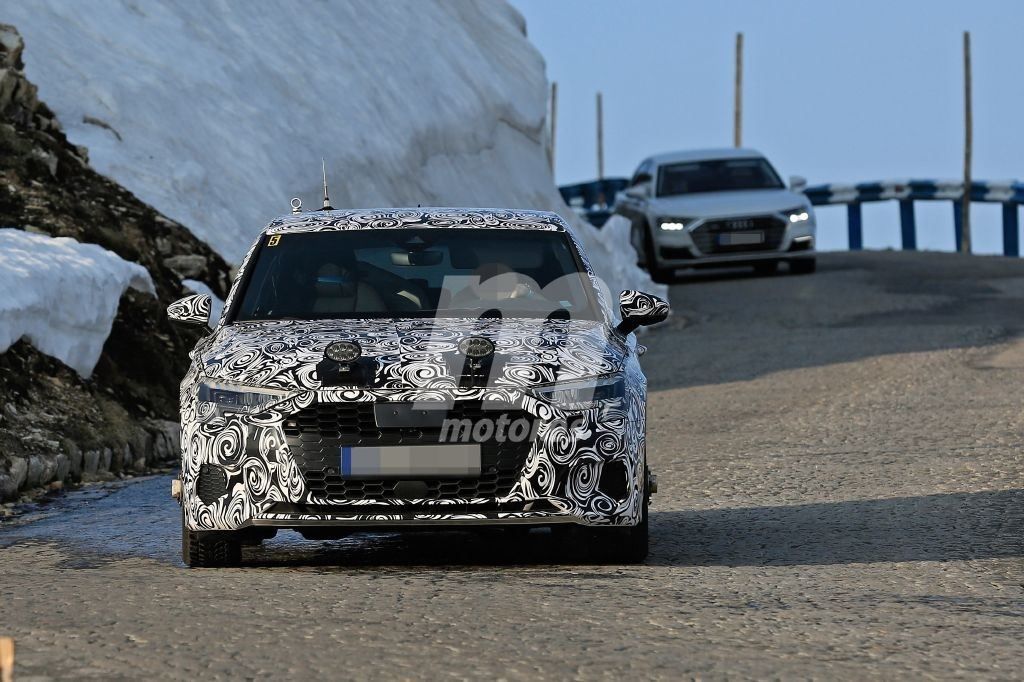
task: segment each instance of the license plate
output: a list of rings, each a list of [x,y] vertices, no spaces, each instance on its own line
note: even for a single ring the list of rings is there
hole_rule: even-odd
[[[376,479],[383,478],[454,478],[477,477],[481,474],[481,452],[479,444],[452,444],[448,445],[406,446],[358,446],[341,448],[341,467],[342,477],[355,479],[364,478]]]
[[[727,233],[719,235],[719,244],[724,246],[760,244],[764,242],[764,233],[759,231],[757,232],[745,232]]]

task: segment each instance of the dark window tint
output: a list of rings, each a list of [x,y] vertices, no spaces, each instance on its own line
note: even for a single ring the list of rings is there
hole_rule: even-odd
[[[284,234],[265,237],[246,283],[235,320],[416,317],[421,316],[477,316],[496,309],[504,317],[546,317],[552,314],[574,318],[595,319],[592,288],[566,232],[495,229],[460,229],[410,228],[406,229],[352,230]]]
[[[700,193],[756,189],[769,189],[782,188],[783,184],[774,170],[766,160],[759,158],[744,159],[710,160],[663,165],[658,171],[657,196],[665,196]]]

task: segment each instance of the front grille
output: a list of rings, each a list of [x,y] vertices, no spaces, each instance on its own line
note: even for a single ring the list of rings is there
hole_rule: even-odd
[[[402,499],[409,496],[405,491],[414,490],[416,499],[494,498],[507,496],[519,478],[532,445],[532,440],[496,442],[493,438],[481,444],[481,473],[479,477],[456,479],[417,479],[420,485],[410,486],[407,479],[352,479],[341,477],[340,448],[344,446],[436,445],[441,442],[441,429],[437,427],[414,428],[410,427],[382,428],[376,425],[373,403],[320,403],[312,405],[286,419],[284,429],[287,443],[311,495],[334,501],[350,501],[370,499]],[[481,400],[453,402],[445,417],[458,420],[468,419],[475,424],[480,417],[494,419],[505,413],[511,421],[523,418],[532,423],[533,417],[523,410],[483,408]]]
[[[687,260],[695,258],[688,247],[666,247],[664,246],[660,248],[661,258],[667,260]]]
[[[778,249],[784,236],[786,224],[780,219],[772,216],[758,216],[754,217],[711,221],[696,228],[691,234],[694,244],[703,254],[748,252]],[[765,240],[759,244],[723,245],[719,243],[719,235],[726,233],[748,233],[751,232],[762,232]]]

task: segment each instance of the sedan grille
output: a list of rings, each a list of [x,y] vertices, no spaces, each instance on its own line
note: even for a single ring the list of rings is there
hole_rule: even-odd
[[[784,236],[786,225],[781,219],[773,216],[757,216],[741,218],[709,221],[696,228],[691,234],[694,244],[704,254],[752,252],[778,249]],[[762,234],[762,240],[758,243],[739,243],[731,244],[722,242],[730,238],[722,235],[753,234]]]
[[[481,443],[481,476],[458,479],[418,479],[413,483],[404,479],[352,479],[341,476],[341,446],[438,445],[441,441],[440,427],[377,427],[373,402],[356,403],[322,403],[311,405],[285,420],[284,431],[290,450],[311,495],[338,502],[371,499],[400,499],[410,497],[432,500],[505,497],[509,494],[521,474],[532,446],[531,440],[497,442],[494,438]],[[454,402],[446,415],[448,419],[476,421],[504,414],[511,420],[526,419],[531,425],[534,418],[523,410],[496,410],[490,404],[485,411],[480,400]]]

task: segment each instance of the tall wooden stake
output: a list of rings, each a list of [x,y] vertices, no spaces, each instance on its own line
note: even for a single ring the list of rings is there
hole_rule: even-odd
[[[14,641],[9,637],[0,637],[0,682],[13,682],[14,658]]]
[[[962,231],[961,252],[969,254],[971,250],[970,208],[972,175],[971,171],[972,159],[972,101],[970,39],[970,33],[965,31],[963,35],[964,75],[965,136],[964,157],[964,188],[962,204]]]
[[[743,67],[743,33],[741,32],[736,34],[735,58],[735,82],[734,105],[734,146],[738,148],[742,146],[742,89]]]
[[[551,82],[550,107],[550,117],[549,122],[550,144],[548,152],[549,156],[549,166],[553,176],[555,171],[555,153],[557,124],[557,82]]]
[[[604,176],[604,163],[603,140],[603,117],[602,96],[602,92],[597,92],[596,99],[597,133],[597,161],[598,179],[601,180]]]

